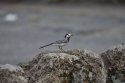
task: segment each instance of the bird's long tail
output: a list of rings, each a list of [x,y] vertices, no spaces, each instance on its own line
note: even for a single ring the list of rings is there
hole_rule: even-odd
[[[52,45],[53,43],[46,45],[40,47],[39,49]]]

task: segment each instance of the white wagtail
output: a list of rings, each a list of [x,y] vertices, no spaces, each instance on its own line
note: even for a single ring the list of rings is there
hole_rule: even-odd
[[[59,40],[54,42],[40,47],[39,49],[52,45],[58,46],[61,51],[64,49],[62,47],[66,45],[69,41],[71,36],[73,35],[71,34],[67,34],[65,35],[63,40]]]

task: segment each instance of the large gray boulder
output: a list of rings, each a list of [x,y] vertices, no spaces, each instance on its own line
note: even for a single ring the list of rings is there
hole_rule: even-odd
[[[101,54],[101,56],[105,64],[105,67],[107,71],[107,76],[108,74],[107,79],[107,83],[125,83],[125,45],[123,44],[124,45],[119,45],[115,47],[112,49],[108,50],[105,52]]]
[[[61,52],[47,52],[41,53],[34,58],[33,60],[26,63],[20,64],[21,68],[22,67],[26,74],[28,79],[28,83],[106,83],[106,74],[103,62],[99,55],[87,50],[69,50],[71,51]]]

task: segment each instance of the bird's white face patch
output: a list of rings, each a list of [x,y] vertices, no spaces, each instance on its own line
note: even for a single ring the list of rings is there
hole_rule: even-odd
[[[70,37],[71,35],[72,34],[67,34],[66,38],[67,37]]]
[[[67,35],[71,36],[71,34],[69,34]]]

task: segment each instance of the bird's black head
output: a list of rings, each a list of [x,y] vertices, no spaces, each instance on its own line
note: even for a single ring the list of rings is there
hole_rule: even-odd
[[[73,35],[69,33],[70,34],[67,34],[63,37],[65,38],[69,38]]]
[[[72,35],[73,34],[68,33],[70,34],[67,34],[63,37],[66,38],[69,42],[69,40]]]

